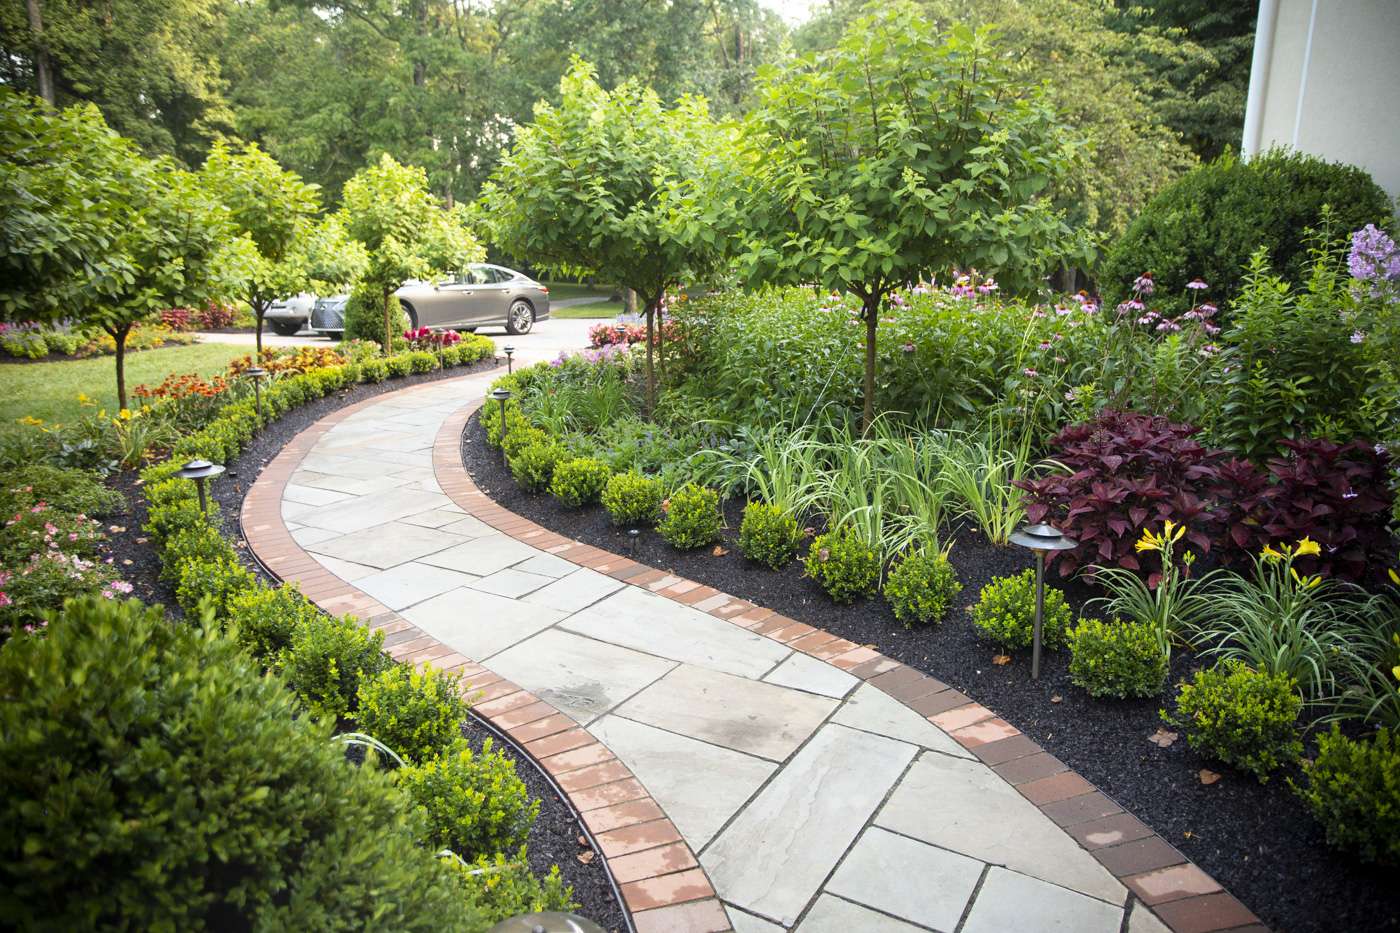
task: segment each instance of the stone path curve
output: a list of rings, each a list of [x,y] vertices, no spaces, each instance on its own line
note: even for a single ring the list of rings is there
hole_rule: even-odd
[[[265,468],[243,502],[243,530],[258,559],[331,613],[354,612],[385,636],[394,657],[461,672],[484,713],[554,775],[596,840],[639,931],[873,931],[1140,933],[1264,929],[1247,909],[1162,839],[993,713],[944,684],[859,646],[725,594],[556,535],[495,505],[464,473],[458,449],[462,429],[496,372],[388,392],[334,413],[303,432]]]

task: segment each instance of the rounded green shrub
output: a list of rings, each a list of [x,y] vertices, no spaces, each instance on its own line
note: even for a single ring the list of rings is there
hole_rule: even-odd
[[[1318,736],[1318,756],[1311,762],[1303,761],[1304,783],[1293,788],[1325,830],[1328,844],[1356,855],[1364,861],[1400,867],[1400,744],[1389,730],[1382,728],[1371,741],[1350,739],[1334,723],[1331,733]]]
[[[303,625],[311,624],[322,613],[300,593],[295,583],[275,587],[255,586],[233,595],[227,602],[228,627],[235,640],[256,658],[268,664],[273,663],[282,651],[290,647],[294,633]]]
[[[577,507],[597,502],[611,475],[611,471],[604,461],[590,457],[576,457],[558,462],[551,478],[550,491],[553,496],[566,506]]]
[[[408,376],[413,370],[413,356],[405,353],[388,357],[384,360],[390,377],[399,378]]]
[[[907,553],[890,571],[884,586],[884,594],[896,617],[908,627],[940,622],[954,600],[963,588],[945,551],[928,548]]]
[[[439,360],[436,354],[425,350],[411,352],[406,355],[409,361],[411,372],[420,374],[434,371],[440,368]]]
[[[1069,670],[1072,681],[1094,697],[1150,697],[1160,693],[1168,675],[1170,658],[1168,650],[1155,627],[1148,623],[1114,620],[1108,623],[1092,618],[1083,618],[1068,635],[1071,657]]]
[[[468,705],[461,695],[458,677],[425,664],[419,670],[403,664],[394,664],[371,678],[362,679],[357,690],[357,711],[354,716],[362,732],[372,736],[409,761],[423,761],[436,755],[461,736],[461,723],[467,717]]]
[[[1303,704],[1295,681],[1287,675],[1258,672],[1237,659],[1229,659],[1215,669],[1198,671],[1192,683],[1181,685],[1175,716],[1162,711],[1163,720],[1185,731],[1191,749],[1252,773],[1265,782],[1269,773],[1302,754],[1302,745],[1297,736],[1297,720]]]
[[[821,586],[835,602],[848,605],[858,598],[873,595],[878,584],[880,564],[876,551],[863,541],[852,529],[846,528],[819,535],[813,540],[804,563],[805,572]]]
[[[722,524],[718,494],[715,490],[688,483],[671,494],[662,504],[663,517],[657,527],[662,537],[678,549],[685,550],[700,547],[710,543],[719,537]]]
[[[549,487],[556,465],[568,455],[567,448],[552,439],[526,444],[509,461],[509,466],[516,481],[523,489],[532,492],[541,492]]]
[[[464,929],[467,918],[460,889],[449,870],[420,845],[421,823],[387,773],[348,765],[328,723],[297,715],[295,699],[277,677],[266,677],[232,640],[166,620],[159,608],[95,599],[68,603],[41,638],[11,639],[0,652],[0,738],[6,752],[0,758],[0,907],[8,927],[33,930],[361,929],[368,917],[393,930]]]
[[[290,644],[279,657],[277,668],[311,712],[343,719],[353,710],[361,680],[375,677],[392,663],[382,650],[383,633],[372,633],[351,616],[334,617],[318,614],[293,630]]]
[[[120,493],[103,485],[96,475],[83,470],[67,469],[45,464],[33,464],[0,473],[0,519],[8,519],[17,512],[43,502],[53,509],[61,512],[99,516],[120,511],[126,505]]]
[[[1033,644],[1035,603],[1035,571],[1028,569],[1019,574],[995,578],[980,591],[978,600],[969,610],[974,625],[995,643],[1009,649],[1027,648]],[[1042,644],[1050,649],[1062,646],[1074,615],[1059,588],[1045,586]]]
[[[532,801],[511,760],[495,749],[487,738],[480,753],[475,753],[464,740],[458,740],[437,756],[395,771],[398,782],[424,817],[430,843],[435,848],[448,848],[466,860],[512,851],[524,845],[539,811],[539,801]]]
[[[365,383],[381,383],[388,377],[388,367],[383,359],[368,359],[360,364],[361,377]]]
[[[1194,169],[1156,194],[1107,254],[1097,276],[1109,307],[1124,299],[1137,276],[1149,271],[1155,276],[1154,306],[1177,310],[1191,305],[1185,286],[1192,278],[1204,279],[1217,303],[1232,301],[1243,285],[1245,263],[1261,245],[1267,249],[1270,266],[1293,283],[1306,281],[1309,263],[1306,229],[1323,227],[1323,205],[1331,205],[1333,236],[1343,236],[1370,223],[1385,227],[1393,215],[1388,197],[1364,169],[1276,149],[1245,162],[1229,155]]]
[[[525,424],[523,425],[513,425],[511,430],[507,433],[500,446],[507,459],[517,455],[521,449],[533,443],[547,443],[552,439],[548,433],[540,429]]]
[[[663,486],[659,480],[633,471],[613,475],[607,482],[601,495],[601,501],[615,526],[653,525],[661,518],[661,506],[664,496]]]
[[[362,339],[382,344],[384,337],[384,326],[382,297],[374,287],[356,287],[350,294],[344,313],[344,339],[349,340]],[[390,296],[391,333],[397,337],[409,329],[409,320],[396,296]]]
[[[491,856],[484,855],[464,864],[451,859],[469,909],[475,912],[472,930],[483,929],[516,915],[550,911],[569,911],[579,907],[573,900],[573,889],[565,884],[556,864],[542,879],[530,872],[526,848],[522,847],[514,853],[497,853]]]
[[[778,506],[759,502],[751,502],[746,505],[740,527],[738,542],[740,551],[750,560],[776,570],[781,569],[791,562],[796,555],[803,534],[794,517]]]

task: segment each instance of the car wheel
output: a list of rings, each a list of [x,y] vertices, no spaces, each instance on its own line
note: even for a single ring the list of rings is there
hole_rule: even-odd
[[[521,299],[512,303],[508,312],[506,328],[508,333],[512,335],[521,335],[529,333],[533,326],[535,318],[534,310],[529,303]]]
[[[407,316],[409,324],[408,330],[419,330],[419,324],[416,312],[412,306],[401,302],[401,306]]]
[[[273,331],[278,335],[286,337],[290,337],[294,336],[302,329],[303,323],[296,321],[270,321],[269,323]]]

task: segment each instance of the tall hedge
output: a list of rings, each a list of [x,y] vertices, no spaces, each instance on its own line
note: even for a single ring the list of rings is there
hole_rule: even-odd
[[[1210,286],[1206,296],[1225,309],[1242,288],[1246,264],[1261,245],[1268,250],[1269,266],[1290,282],[1305,282],[1309,266],[1307,229],[1321,229],[1324,205],[1331,205],[1334,236],[1343,236],[1370,223],[1386,228],[1394,212],[1389,198],[1364,169],[1285,150],[1272,150],[1246,162],[1229,155],[1197,167],[1155,195],[1104,258],[1097,277],[1109,308],[1125,298],[1135,278],[1147,271],[1155,275],[1157,305],[1176,310],[1191,304],[1185,285],[1198,276]]]
[[[0,652],[0,902],[4,924],[34,930],[360,929],[435,930],[479,927],[449,870],[418,842],[423,833],[405,798],[383,773],[347,763],[326,722],[298,715],[293,694],[275,676],[264,677],[230,639],[167,622],[139,602],[72,601],[50,624],[45,637],[11,639]]]

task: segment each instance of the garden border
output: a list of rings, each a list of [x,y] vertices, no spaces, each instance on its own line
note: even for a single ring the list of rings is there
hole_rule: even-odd
[[[1256,932],[1268,930],[1248,908],[1164,839],[992,711],[936,679],[867,648],[713,588],[564,537],[499,506],[470,479],[461,460],[460,436],[482,401],[476,398],[443,420],[433,447],[434,473],[443,492],[466,513],[521,542],[745,628],[861,678],[938,726],[989,766],[1095,857],[1174,933]],[[281,492],[300,461],[331,427],[381,396],[333,412],[296,436],[264,469],[245,496],[242,515],[245,538],[262,563],[280,578],[300,581],[304,594],[328,611],[359,613],[373,630],[385,632],[385,648],[397,661],[428,662],[474,680],[469,692],[482,694],[477,710],[516,741],[555,779],[592,833],[638,932],[729,930],[727,916],[695,855],[638,780],[600,741],[544,701],[448,648],[323,567],[294,542],[281,517]]]

